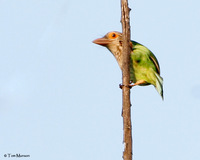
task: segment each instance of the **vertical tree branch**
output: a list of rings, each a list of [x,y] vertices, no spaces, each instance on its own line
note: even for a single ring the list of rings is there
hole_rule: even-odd
[[[132,160],[132,135],[131,116],[131,112],[130,93],[130,88],[128,87],[130,82],[130,37],[130,29],[129,12],[130,10],[128,6],[128,0],[121,0],[121,20],[123,33],[122,40],[123,38],[122,47],[122,56],[123,54],[122,67],[123,84],[124,86],[122,91],[123,93],[123,110],[122,112],[123,120],[124,140],[123,138],[124,146],[123,159],[126,160]]]

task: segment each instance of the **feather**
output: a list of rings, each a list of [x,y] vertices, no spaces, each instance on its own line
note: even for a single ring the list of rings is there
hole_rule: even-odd
[[[161,96],[164,101],[163,90],[163,79],[164,78],[160,77],[160,75],[155,72],[156,79],[156,83],[155,87],[158,92]]]

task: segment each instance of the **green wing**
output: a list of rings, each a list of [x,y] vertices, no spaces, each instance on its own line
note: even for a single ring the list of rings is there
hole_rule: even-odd
[[[144,85],[148,85],[150,84],[154,85],[156,89],[163,99],[163,79],[164,78],[160,77],[160,69],[158,61],[155,56],[149,49],[142,45],[134,41],[132,41],[133,46],[132,47],[131,58],[132,62],[131,64],[132,66],[130,71],[132,71],[131,74],[131,78],[132,78],[134,83],[140,80],[143,80],[148,83],[144,84]]]
[[[133,46],[132,50],[133,48],[133,53],[131,53],[136,55],[134,57],[139,59],[143,59],[145,61],[149,58],[156,68],[156,72],[160,75],[160,67],[157,59],[153,53],[146,47],[139,43],[135,41],[132,41]]]
[[[157,70],[157,72],[160,76],[160,67],[158,61],[152,52],[150,52],[150,57],[149,55],[150,58],[153,62]]]

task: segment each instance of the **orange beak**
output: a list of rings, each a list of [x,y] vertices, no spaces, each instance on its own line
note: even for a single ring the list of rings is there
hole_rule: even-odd
[[[99,38],[93,41],[93,43],[104,46],[108,45],[108,44],[112,42],[108,39],[103,37],[104,38]]]

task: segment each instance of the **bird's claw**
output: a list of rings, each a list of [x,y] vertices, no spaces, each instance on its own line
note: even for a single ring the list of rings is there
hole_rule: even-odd
[[[122,89],[124,85],[123,84],[119,84],[119,88],[121,88]]]
[[[127,85],[119,84],[119,88],[123,89],[123,87],[126,87],[131,89],[132,88],[131,84]]]

